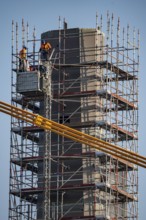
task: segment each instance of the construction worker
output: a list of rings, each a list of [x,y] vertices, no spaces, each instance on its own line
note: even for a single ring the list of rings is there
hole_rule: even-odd
[[[50,56],[52,47],[50,43],[49,42],[45,42],[44,39],[41,44],[40,50],[41,54],[41,60],[44,61],[48,61]]]
[[[23,48],[20,50],[19,55],[19,71],[23,72],[27,71],[26,68],[27,65],[26,64],[27,50],[27,49],[24,45]]]

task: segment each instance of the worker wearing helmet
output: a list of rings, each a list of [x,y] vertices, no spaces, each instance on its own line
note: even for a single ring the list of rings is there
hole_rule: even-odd
[[[50,56],[52,47],[50,43],[43,40],[41,44],[40,50],[41,54],[41,60],[44,61],[48,61]]]
[[[26,59],[27,49],[24,45],[23,48],[20,50],[19,55],[20,59]]]
[[[27,50],[26,46],[22,46],[24,47],[20,50],[19,55],[19,71],[23,72],[27,70],[25,70],[26,62],[27,54]]]

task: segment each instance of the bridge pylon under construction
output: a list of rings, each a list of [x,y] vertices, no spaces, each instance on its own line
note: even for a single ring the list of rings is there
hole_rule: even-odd
[[[33,114],[37,114],[59,124],[58,129],[64,125],[90,136],[97,138],[106,143],[137,153],[138,149],[138,82],[139,60],[139,33],[135,29],[131,31],[129,26],[121,30],[119,18],[115,28],[114,17],[107,14],[107,23],[104,28],[102,18],[96,22],[95,28],[68,28],[65,20],[61,28],[61,21],[58,29],[45,31],[38,40],[34,28],[31,40],[29,36],[29,25],[22,21],[22,46],[27,45],[27,58],[30,68],[20,72],[19,46],[18,41],[19,37],[18,24],[12,23],[12,59],[11,92],[11,104]],[[80,219],[95,220],[101,220],[138,219],[138,167],[128,160],[101,150],[90,147],[87,142],[82,142],[72,134],[72,139],[66,135],[55,133],[51,130],[45,129],[13,115],[11,115],[11,122],[10,178],[9,209],[9,220],[76,220]],[[42,60],[39,48],[42,40],[49,42],[53,47],[48,60]],[[43,126],[46,121],[41,121]]]

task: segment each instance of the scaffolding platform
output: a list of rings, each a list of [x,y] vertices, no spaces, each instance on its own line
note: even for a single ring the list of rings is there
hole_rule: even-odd
[[[58,191],[59,189],[60,193],[62,191],[67,191],[65,192],[72,190],[78,192],[76,191],[99,190],[105,192],[107,192],[116,197],[117,200],[121,202],[128,201],[128,202],[137,201],[137,197],[121,189],[115,185],[111,185],[108,183],[99,182],[99,183],[84,184],[80,184],[68,185],[67,184],[57,188],[55,187],[51,187],[50,190],[52,192]],[[19,197],[21,197],[19,196],[29,198],[33,195],[37,195],[46,190],[43,188],[23,188],[25,189],[17,190],[11,190],[11,193]]]
[[[120,110],[129,110],[138,109],[137,105],[133,104],[135,103],[130,102],[124,98],[115,93],[112,93],[108,90],[92,90],[90,91],[71,92],[65,92],[61,95],[58,97],[55,95],[54,94],[54,98],[80,98],[92,96],[96,96],[96,95],[106,99],[118,105]],[[90,106],[89,108],[91,108]]]
[[[24,131],[26,130],[20,127],[13,127],[12,130],[14,133],[19,135],[22,136],[22,137],[34,142],[37,143],[39,142],[39,137],[33,134],[29,133],[27,132],[29,131]]]
[[[99,168],[106,164],[108,160],[109,161],[112,160],[112,164],[117,165],[117,168],[115,168],[119,171],[131,171],[137,169],[137,167],[131,163],[130,163],[125,160],[120,159],[117,157],[108,155],[104,153],[100,152],[84,152],[86,153],[76,154],[66,154],[58,156],[56,155],[52,155],[52,159],[54,160],[58,160],[59,159],[61,161],[72,160],[83,159],[81,160],[92,158],[94,163],[94,159],[99,157],[101,165],[99,165]],[[42,156],[34,156],[32,157],[23,157],[21,160],[20,158],[18,159],[16,158],[11,160],[11,162],[33,172],[37,173],[38,172],[38,168],[32,164],[39,162],[37,161],[43,161],[44,157]],[[114,168],[110,168],[110,172],[114,172]],[[105,169],[103,168],[102,168],[103,170]]]
[[[71,64],[54,64],[54,66],[56,69],[60,67],[63,68],[71,68],[84,67],[88,67],[92,69],[93,68],[97,69],[98,65],[100,68],[104,68],[107,69],[112,72],[116,74],[117,76],[121,76],[122,80],[132,80],[137,78],[136,75],[133,75],[128,72],[123,70],[112,63],[111,63],[107,61],[90,61],[92,62],[88,61],[90,62],[86,62]]]
[[[20,105],[24,108],[26,108],[26,107],[30,110],[35,111],[33,112],[38,113],[40,109],[38,105],[29,100],[27,100],[25,96],[21,97],[18,97],[20,98],[16,97],[14,98],[13,96],[12,101]]]
[[[122,140],[137,140],[138,138],[136,135],[131,132],[128,131],[120,127],[115,124],[111,123],[107,121],[99,121],[95,124],[98,126],[106,130],[106,129],[110,131],[112,131],[112,133],[118,134],[118,135],[121,139]]]
[[[62,98],[66,99],[64,98],[80,98],[84,97],[95,96],[96,94],[96,90],[91,90],[93,91],[87,91],[73,92],[66,92],[62,93],[59,97],[56,97],[58,96],[54,94],[54,98],[60,98],[61,99]]]
[[[92,220],[110,220],[110,218],[108,217],[102,216],[104,215],[95,216],[91,215],[93,216],[83,216],[69,217],[62,217],[61,220],[78,220],[82,219],[85,220],[83,219]]]
[[[116,164],[117,166],[116,170],[117,169],[119,171],[130,171],[135,170],[138,168],[133,164],[128,162],[128,161],[120,159],[120,158],[113,156],[108,155],[102,152],[96,152],[96,157],[100,158],[100,161],[102,165],[104,165],[108,162],[106,161],[110,161],[111,158],[113,161],[112,160],[112,164]],[[113,172],[114,172],[114,169],[111,168],[110,171]]]
[[[21,159],[15,158],[16,159],[12,159],[11,162],[19,166],[20,166],[25,170],[31,171],[35,173],[38,173],[38,167],[25,161],[25,159]]]
[[[101,97],[106,99],[120,106],[120,110],[129,110],[138,109],[137,105],[133,104],[135,103],[130,102],[124,98],[115,93],[112,93],[108,90],[99,90],[95,92],[97,93],[96,94]]]

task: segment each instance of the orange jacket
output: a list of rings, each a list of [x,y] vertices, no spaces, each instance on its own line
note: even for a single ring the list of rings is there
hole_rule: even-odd
[[[20,59],[26,59],[27,50],[24,48],[19,52],[19,55]]]
[[[47,50],[46,51],[51,49],[52,48],[50,43],[48,41],[47,43],[43,43],[41,44],[41,48],[39,49],[43,50]]]

